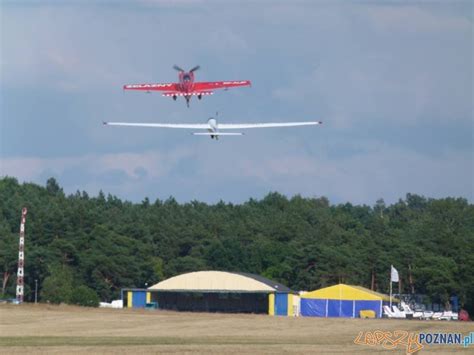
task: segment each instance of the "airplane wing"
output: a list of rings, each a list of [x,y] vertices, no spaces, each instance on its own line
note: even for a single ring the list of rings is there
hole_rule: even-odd
[[[261,128],[284,127],[306,126],[313,125],[318,125],[323,123],[319,121],[307,121],[305,122],[295,122],[273,123],[254,123],[232,124],[218,124],[218,128],[223,130],[228,129],[240,129]]]
[[[206,82],[195,82],[193,86],[193,91],[204,91],[217,89],[228,88],[246,86],[250,86],[251,82],[248,80],[244,80],[242,81],[228,81]]]
[[[125,126],[144,127],[167,128],[190,129],[208,129],[210,128],[209,124],[205,123],[206,124],[186,124],[164,123],[139,123],[117,122],[103,122],[104,125],[117,126]]]
[[[124,91],[125,90],[132,90],[153,91],[160,91],[175,92],[179,92],[178,84],[176,83],[145,83],[143,84],[128,84],[123,86]]]
[[[242,129],[259,128],[288,127],[318,125],[323,123],[319,121],[306,121],[304,122],[294,122],[272,123],[262,123],[224,124],[218,124],[216,128],[219,130]],[[140,123],[118,122],[103,122],[104,125],[117,126],[149,127],[160,128],[167,128],[190,129],[208,129],[212,127],[207,123],[188,124],[170,123]]]

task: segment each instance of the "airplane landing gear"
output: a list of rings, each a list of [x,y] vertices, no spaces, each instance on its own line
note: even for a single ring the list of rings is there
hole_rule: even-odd
[[[176,101],[177,97],[178,96],[174,95],[172,96],[174,101]]]
[[[202,99],[202,95],[199,95],[197,96],[200,101]]]

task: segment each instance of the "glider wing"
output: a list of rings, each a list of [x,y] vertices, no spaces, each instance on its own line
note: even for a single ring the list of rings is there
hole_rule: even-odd
[[[229,123],[229,124],[224,123],[218,124],[218,128],[223,130],[228,129],[240,129],[261,128],[284,127],[306,126],[322,124],[322,122],[318,121],[307,121],[305,122],[294,122],[272,123],[251,123],[233,124]]]
[[[190,124],[168,123],[139,123],[117,122],[104,122],[104,125],[117,126],[125,126],[142,127],[165,128],[189,129],[206,129],[210,128],[209,124]]]

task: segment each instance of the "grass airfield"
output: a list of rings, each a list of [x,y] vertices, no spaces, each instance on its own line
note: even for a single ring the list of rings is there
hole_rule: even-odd
[[[276,317],[264,315],[192,313],[125,309],[121,310],[89,308],[62,305],[24,304],[20,305],[0,304],[0,354],[23,353],[62,354],[67,353],[110,354],[139,353],[239,354],[313,353],[405,353],[405,348],[400,345],[396,350],[386,350],[380,344],[374,346],[353,344],[360,331],[390,331],[402,330],[410,332],[459,332],[465,334],[474,330],[474,322],[419,321],[379,319],[355,319]],[[469,349],[458,346],[425,346],[421,353],[473,352],[473,344]]]

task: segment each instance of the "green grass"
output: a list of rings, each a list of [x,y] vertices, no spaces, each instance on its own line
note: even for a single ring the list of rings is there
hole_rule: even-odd
[[[97,337],[88,337],[84,336],[80,337],[70,336],[28,336],[0,337],[0,347],[43,346],[106,346],[159,345],[240,345],[244,344],[261,345],[289,345],[294,344],[294,339],[288,338],[280,338],[280,339],[256,337],[159,337],[161,336],[153,337],[149,336],[141,337],[125,337],[121,336]],[[324,342],[308,339],[301,339],[297,342],[303,345],[312,345],[321,344]]]

